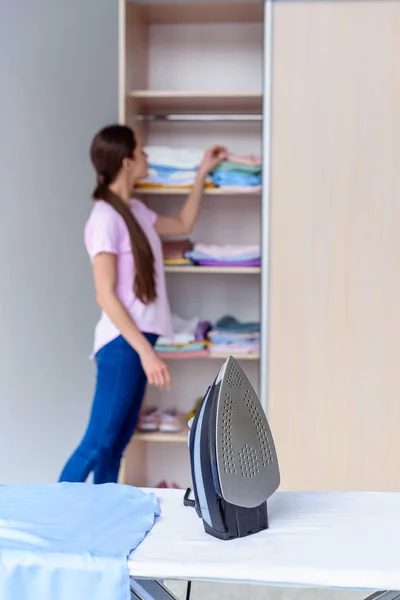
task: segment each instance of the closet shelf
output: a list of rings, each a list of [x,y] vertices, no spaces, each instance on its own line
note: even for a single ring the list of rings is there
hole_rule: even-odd
[[[221,114],[232,115],[236,114],[253,115],[258,115],[262,113],[262,92],[248,92],[200,91],[175,91],[137,90],[129,93],[128,97],[136,102],[136,114],[149,115],[154,114],[161,115],[182,114],[186,115],[195,114]]]
[[[185,426],[185,428],[182,432],[176,433],[150,432],[149,433],[137,431],[134,435],[134,440],[145,442],[172,443],[187,443],[188,439],[189,428]]]
[[[257,274],[261,273],[261,267],[212,267],[190,266],[165,266],[164,269],[166,273],[174,273],[197,274],[240,274],[244,275],[253,274]]]
[[[230,196],[257,197],[261,195],[261,190],[259,189],[253,190],[249,189],[245,191],[240,188],[236,191],[231,188],[227,190],[220,188],[205,188],[203,194],[207,196]],[[190,193],[190,189],[175,188],[141,189],[139,188],[134,190],[137,195],[156,196],[171,196],[182,195],[186,196]]]
[[[195,355],[191,357],[189,352],[181,356],[180,353],[166,352],[157,352],[157,355],[163,360],[169,361],[202,360],[220,360],[225,361],[230,355],[226,354],[222,354],[218,355],[206,353],[202,356]],[[231,355],[238,361],[246,360],[251,361],[258,361],[261,357],[257,354],[235,354]]]
[[[210,23],[230,22],[233,23],[253,23],[257,22],[262,23],[263,19],[263,3],[259,0],[242,3],[234,3],[230,2],[218,3],[214,1],[202,2],[186,3],[168,2],[164,3],[156,2],[147,2],[147,0],[136,0],[135,4],[142,20],[147,24],[153,24]]]

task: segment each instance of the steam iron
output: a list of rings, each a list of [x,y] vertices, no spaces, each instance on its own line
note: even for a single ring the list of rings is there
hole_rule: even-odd
[[[193,419],[189,437],[189,447],[194,499],[190,499],[190,488],[186,491],[184,502],[185,506],[193,506],[202,520],[206,533],[223,540],[228,540],[247,536],[268,529],[267,499],[279,488],[280,476],[275,447],[265,413],[255,392],[244,372],[233,357],[229,357],[220,370],[212,385],[208,389]]]

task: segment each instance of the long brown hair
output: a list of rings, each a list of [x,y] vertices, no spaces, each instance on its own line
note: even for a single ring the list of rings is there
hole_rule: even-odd
[[[97,186],[92,194],[95,201],[103,200],[113,207],[123,218],[128,230],[136,268],[136,273],[134,283],[134,292],[137,298],[145,304],[153,302],[157,298],[155,280],[154,257],[148,239],[125,201],[110,190],[109,186],[116,178],[121,169],[124,158],[133,158],[137,143],[134,132],[129,127],[121,125],[112,125],[101,130],[94,138],[90,150],[91,160],[97,174]]]

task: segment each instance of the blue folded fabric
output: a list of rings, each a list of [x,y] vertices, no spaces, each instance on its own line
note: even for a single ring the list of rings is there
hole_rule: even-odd
[[[260,322],[247,322],[243,323],[239,321],[234,317],[227,315],[218,320],[214,325],[213,329],[220,332],[229,333],[236,333],[259,332],[260,330]]]
[[[140,543],[154,524],[160,510],[156,497],[129,486],[114,484],[98,485],[61,483],[50,485],[22,485],[0,486],[0,600],[87,600],[92,597],[98,600],[130,600],[129,576],[127,557]]]
[[[166,352],[175,353],[184,352],[197,351],[202,350],[205,346],[203,341],[198,343],[192,343],[189,345],[182,345],[181,347],[177,347],[173,345],[170,346],[166,345],[156,345],[155,350],[159,352]]]
[[[261,175],[253,174],[248,174],[238,171],[218,171],[211,174],[212,182],[217,186],[247,186],[249,187],[261,185],[262,181]]]
[[[212,337],[212,344],[218,344],[239,343],[243,346],[253,346],[254,344],[259,342],[259,338],[247,338],[243,337],[237,338],[234,333],[228,334],[223,333],[219,333]]]

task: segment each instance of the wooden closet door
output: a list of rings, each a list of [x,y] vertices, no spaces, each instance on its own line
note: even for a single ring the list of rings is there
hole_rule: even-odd
[[[377,1],[276,2],[274,8],[271,236],[269,379],[268,411],[280,461],[283,489],[340,490],[400,490],[400,30],[400,1]]]

